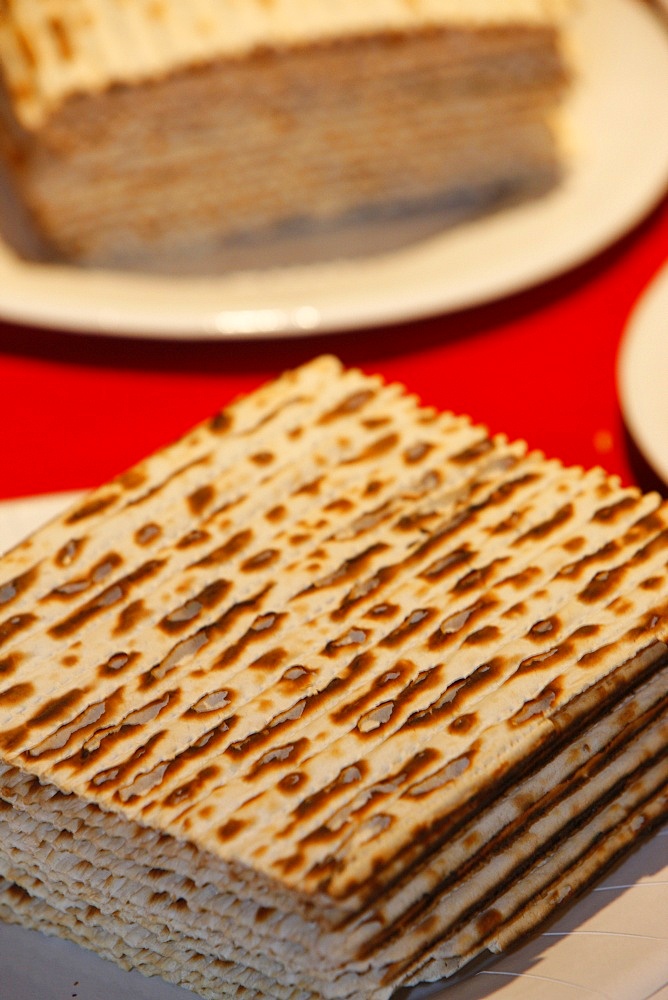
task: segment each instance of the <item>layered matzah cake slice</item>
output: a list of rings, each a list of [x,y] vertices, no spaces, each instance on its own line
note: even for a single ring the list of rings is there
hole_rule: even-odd
[[[573,0],[377,0],[372,4],[246,0],[200,0],[196,3],[102,0],[14,0],[0,22],[0,150],[49,254],[91,265],[167,270],[217,268],[260,252],[268,235],[286,245],[322,225],[345,227],[416,213],[437,214],[443,224],[548,190],[559,178],[564,163],[554,117],[568,81],[560,34]],[[354,251],[360,235],[354,230],[344,247]]]
[[[399,388],[321,358],[249,396],[90,496],[7,554],[0,563],[0,794],[2,914],[73,939],[209,996],[384,999],[399,985],[451,974],[480,953],[504,947],[575,895],[665,815],[667,663],[668,509],[657,496],[622,487],[600,470],[569,469],[458,417],[425,409]]]

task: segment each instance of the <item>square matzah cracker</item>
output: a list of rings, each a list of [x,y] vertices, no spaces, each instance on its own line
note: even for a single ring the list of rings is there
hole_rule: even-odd
[[[400,985],[446,977],[483,952],[504,949],[568,901],[663,819],[666,813],[668,508],[659,497],[624,488],[600,470],[567,468],[462,418],[421,407],[404,389],[322,357],[249,395],[95,492],[3,557],[0,569],[0,916],[75,940],[118,962],[189,987],[205,997],[386,998]]]

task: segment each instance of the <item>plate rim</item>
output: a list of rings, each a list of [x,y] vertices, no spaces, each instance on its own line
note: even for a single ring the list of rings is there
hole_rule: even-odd
[[[622,334],[616,362],[616,378],[618,395],[625,424],[639,450],[654,472],[668,485],[668,443],[661,431],[661,421],[655,419],[647,412],[648,386],[653,398],[660,390],[660,382],[665,383],[665,368],[656,364],[656,350],[662,346],[668,362],[668,259],[652,277],[631,311]]]

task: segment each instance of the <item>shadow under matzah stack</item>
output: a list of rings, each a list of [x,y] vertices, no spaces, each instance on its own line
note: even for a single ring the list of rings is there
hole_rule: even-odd
[[[321,357],[250,394],[79,503],[0,559],[0,917],[71,939],[125,966],[187,986],[205,998],[388,998],[397,986],[450,976],[476,956],[505,949],[571,900],[667,815],[668,508],[657,496],[622,487],[602,471],[569,468],[454,415],[424,408],[402,388]]]
[[[303,253],[308,235],[323,233],[345,252],[354,253],[361,225],[376,227],[379,246],[389,222],[417,215],[437,216],[441,226],[550,190],[562,174],[564,157],[554,121],[570,77],[562,42],[564,18],[574,0],[376,0],[372,3],[268,0],[159,0],[12,0],[0,20],[0,149],[19,199],[29,212],[44,256],[94,266],[191,273],[215,271],[261,255],[266,240],[274,241],[276,254]]]

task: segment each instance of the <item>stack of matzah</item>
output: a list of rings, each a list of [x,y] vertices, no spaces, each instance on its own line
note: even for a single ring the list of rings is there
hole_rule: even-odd
[[[574,0],[306,0],[196,0],[16,0],[3,6],[0,36],[0,150],[49,254],[91,265],[166,270],[210,270],[231,264],[250,246],[250,261],[267,238],[289,244],[325,225],[353,233],[336,244],[353,251],[360,224],[418,213],[438,214],[444,224],[548,190],[560,175],[563,157],[553,121],[567,82],[562,40],[564,18]]]
[[[568,468],[459,418],[425,409],[402,390],[324,357],[241,399],[167,450],[154,455],[36,533],[0,561],[0,861],[1,917],[75,940],[118,962],[181,984],[209,998],[385,998],[399,985],[446,977],[480,953],[504,949],[581,890],[666,815],[668,507],[657,497],[622,488],[602,472]]]

